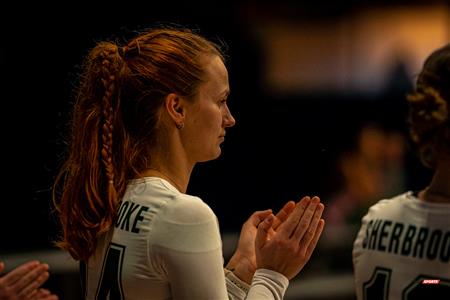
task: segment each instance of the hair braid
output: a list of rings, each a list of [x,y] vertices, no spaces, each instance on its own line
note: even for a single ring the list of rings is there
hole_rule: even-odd
[[[77,99],[73,113],[72,134],[68,159],[55,180],[54,198],[56,205],[60,211],[64,237],[59,246],[69,251],[75,259],[86,260],[94,251],[98,234],[107,231],[114,222],[118,200],[125,187],[125,177],[123,165],[115,166],[115,161],[121,162],[120,143],[125,141],[121,131],[114,132],[114,125],[120,104],[116,81],[120,76],[124,63],[118,54],[118,49],[116,45],[111,43],[101,43],[92,50],[85,63],[85,71],[82,77]],[[62,182],[62,192],[59,205],[56,200],[58,184]],[[117,135],[117,149],[113,150],[113,135]],[[112,155],[117,152],[119,156],[116,160]]]
[[[104,94],[102,98],[102,107],[103,123],[101,126],[101,158],[106,176],[107,180],[106,185],[106,193],[107,201],[105,211],[106,209],[106,218],[102,220],[102,225],[99,231],[107,230],[111,225],[114,219],[117,203],[117,192],[114,183],[114,177],[115,171],[113,157],[113,137],[115,117],[115,111],[113,107],[114,97],[118,98],[116,88],[116,78],[119,73],[117,66],[114,61],[119,55],[117,46],[106,50],[101,55],[103,59],[102,64],[102,76],[101,81],[104,88]]]
[[[116,209],[117,193],[114,184],[114,175],[115,173],[113,161],[113,140],[114,118],[114,110],[111,103],[115,90],[115,82],[116,76],[110,74],[110,62],[108,53],[106,51],[103,53],[104,59],[101,65],[106,78],[102,78],[101,80],[105,90],[104,95],[102,98],[102,113],[104,118],[102,128],[102,148],[101,152],[102,162],[104,166],[106,175],[108,180],[107,185],[107,191],[106,189],[108,203],[107,203],[110,209]]]

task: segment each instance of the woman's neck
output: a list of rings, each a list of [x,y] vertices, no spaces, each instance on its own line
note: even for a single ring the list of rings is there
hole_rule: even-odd
[[[187,188],[194,165],[195,164],[189,162],[184,151],[181,147],[167,147],[164,149],[153,149],[151,157],[150,163],[141,174],[144,177],[158,177],[166,180],[169,182],[181,192],[186,194]]]
[[[151,167],[143,171],[142,174],[143,177],[157,177],[163,179],[167,181],[171,184],[179,191],[182,193],[186,193],[187,187],[189,180],[189,178],[186,179],[182,177],[184,176],[179,176],[175,175],[169,171],[165,170],[161,170],[160,168],[154,167],[156,168]]]
[[[419,193],[419,199],[429,202],[444,203],[450,203],[450,161],[444,161],[446,162],[440,163],[434,174],[429,186]]]

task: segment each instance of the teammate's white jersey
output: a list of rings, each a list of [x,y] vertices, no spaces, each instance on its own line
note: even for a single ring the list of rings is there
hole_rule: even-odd
[[[353,260],[356,292],[358,300],[367,299],[388,300],[402,299],[406,300],[417,299],[450,299],[450,204],[444,203],[433,203],[420,200],[411,191],[390,199],[382,200],[372,206],[362,220],[362,225],[353,246]]]
[[[99,238],[96,253],[89,259],[87,267],[81,263],[82,281],[86,299],[121,299],[134,300],[157,299],[189,299],[204,300],[227,299],[282,299],[288,284],[287,278],[277,272],[261,269],[256,272],[251,287],[229,275],[225,277],[223,267],[222,245],[216,216],[210,208],[199,198],[180,193],[175,187],[165,180],[153,176],[130,181],[119,209],[116,223],[113,230]]]

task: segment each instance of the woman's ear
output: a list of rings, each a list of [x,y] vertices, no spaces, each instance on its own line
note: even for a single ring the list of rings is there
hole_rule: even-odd
[[[180,124],[184,124],[185,116],[185,102],[183,98],[178,95],[174,93],[171,93],[166,96],[165,101],[165,107],[167,112],[173,121],[176,126],[179,126]]]

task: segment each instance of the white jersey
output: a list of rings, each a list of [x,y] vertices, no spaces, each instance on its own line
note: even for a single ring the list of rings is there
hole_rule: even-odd
[[[90,300],[111,299],[143,300],[148,299],[246,299],[282,299],[288,284],[287,278],[274,271],[262,269],[257,270],[250,287],[232,274],[224,275],[221,237],[216,216],[210,208],[199,198],[181,193],[167,181],[153,176],[130,181],[119,209],[116,223],[113,230],[99,238],[95,254],[89,260],[87,266],[81,264],[82,281],[85,298]]]
[[[353,246],[353,262],[357,300],[367,299],[388,300],[432,299],[437,300],[450,299],[450,203],[433,203],[420,200],[411,192],[407,192],[391,199],[382,200],[372,206],[362,220],[362,225]]]

